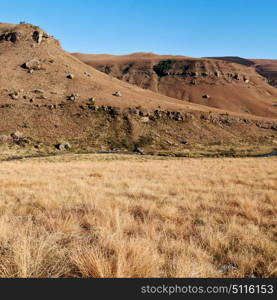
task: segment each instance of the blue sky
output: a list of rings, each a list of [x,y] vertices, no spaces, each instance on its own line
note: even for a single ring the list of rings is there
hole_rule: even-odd
[[[177,54],[197,57],[210,56],[240,56],[248,58],[277,58],[277,0],[156,0],[55,0],[14,0],[1,2],[0,22],[15,23],[23,21],[40,26],[60,40],[65,50],[73,52],[124,54],[135,52],[152,52],[162,54]]]

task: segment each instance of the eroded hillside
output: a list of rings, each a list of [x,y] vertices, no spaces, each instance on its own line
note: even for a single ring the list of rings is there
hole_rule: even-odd
[[[103,72],[104,72],[124,81],[158,93],[189,102],[231,111],[235,112],[267,117],[277,117],[277,111],[276,106],[277,102],[277,90],[268,84],[264,77],[260,75],[250,66],[227,61],[211,59],[200,59],[178,56],[161,56],[153,54],[141,53],[123,56],[105,55],[84,55],[76,53],[74,56]]]

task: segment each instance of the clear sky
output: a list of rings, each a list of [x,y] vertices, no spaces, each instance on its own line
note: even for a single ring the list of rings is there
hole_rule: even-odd
[[[71,52],[125,54],[135,52],[152,52],[160,54],[177,54],[197,57],[210,56],[240,56],[248,58],[277,58],[277,0],[271,0],[77,0],[15,0],[11,1],[1,1],[0,22],[15,23],[22,21],[38,25],[61,40],[64,49]]]

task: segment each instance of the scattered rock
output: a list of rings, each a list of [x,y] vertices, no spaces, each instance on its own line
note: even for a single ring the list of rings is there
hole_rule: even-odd
[[[216,77],[220,78],[221,75],[219,71],[216,71],[215,74]]]
[[[144,150],[138,147],[135,147],[134,152],[140,154],[140,155],[144,155]]]
[[[38,94],[42,94],[45,92],[42,90],[36,89],[31,92],[33,93]]]
[[[88,72],[84,72],[85,75],[89,77],[91,77],[91,74]]]
[[[36,98],[42,100],[47,100],[47,97],[43,95],[41,95]]]
[[[20,99],[19,98],[19,93],[15,91],[9,94],[9,96],[14,100]]]
[[[88,103],[91,105],[95,105],[95,99],[96,98],[92,97],[88,99]]]
[[[122,95],[120,91],[115,91],[117,92],[113,93],[113,96],[120,97],[122,97]]]
[[[35,150],[36,149],[41,149],[43,145],[44,144],[40,142],[34,145]]]
[[[239,74],[235,74],[234,77],[236,80],[241,80],[241,76]]]
[[[71,101],[76,101],[78,99],[79,95],[78,93],[74,93],[70,95],[70,97],[69,95],[67,99]]]
[[[23,64],[22,67],[23,68],[30,70],[39,70],[41,69],[41,65],[39,60],[35,59],[33,59]]]
[[[13,133],[12,132],[11,136],[14,140],[18,140],[18,139],[22,138],[23,135],[21,135],[23,134],[17,131]]]
[[[48,33],[44,31],[42,35],[43,38],[47,38],[46,39],[51,37],[52,36]]]
[[[148,123],[149,121],[149,117],[142,117],[141,120],[142,123]]]
[[[70,150],[71,148],[71,146],[69,142],[64,142],[56,145],[55,146],[58,150],[63,151]]]
[[[194,77],[198,77],[199,75],[199,73],[197,72],[191,72],[190,75]]]

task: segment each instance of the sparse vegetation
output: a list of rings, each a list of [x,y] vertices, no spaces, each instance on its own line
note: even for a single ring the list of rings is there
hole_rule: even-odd
[[[147,136],[141,136],[135,141],[133,141],[132,138],[125,137],[121,139],[118,139],[109,137],[107,140],[107,142],[110,148],[113,149],[123,149],[131,151],[140,147],[144,147],[149,146],[153,143],[153,139],[151,137]]]
[[[0,277],[7,277],[268,277],[277,276],[276,253],[276,214],[277,166],[275,158],[265,159],[177,159],[121,156],[111,155],[75,155],[69,154],[64,156],[16,162],[1,162],[0,170]]]
[[[153,67],[154,71],[160,76],[164,76],[167,75],[168,72],[173,65],[175,62],[176,64],[176,60],[164,60],[166,61],[162,61],[158,64]]]
[[[137,142],[135,142],[135,147],[143,147],[151,145],[153,143],[153,139],[149,136],[140,136]]]

